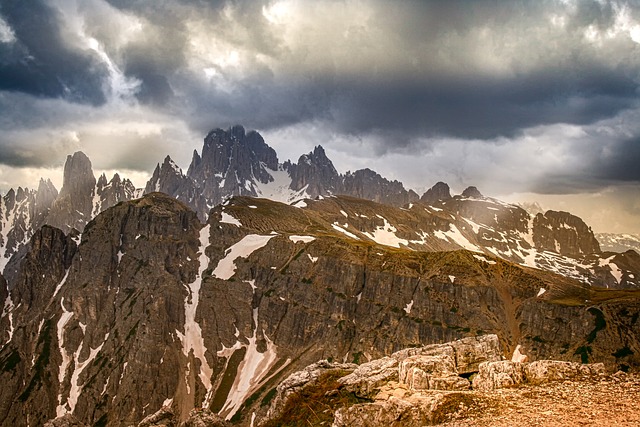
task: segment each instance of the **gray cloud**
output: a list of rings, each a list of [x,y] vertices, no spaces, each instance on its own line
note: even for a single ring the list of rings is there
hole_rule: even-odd
[[[38,0],[28,2],[5,1],[0,4],[0,12],[14,33],[15,41],[8,43],[0,43],[0,90],[18,91],[44,97],[63,97],[75,102],[83,102],[99,105],[107,101],[102,89],[107,73],[105,68],[91,53],[72,48],[61,38],[59,14],[45,3]]]
[[[577,193],[640,182],[640,125],[640,13],[638,1],[552,0],[501,2],[496,0],[388,2],[380,0],[275,1],[135,0],[58,0],[26,2],[0,0],[0,163],[17,167],[58,164],[68,143],[87,150],[99,168],[144,171],[167,153],[186,163],[192,148],[200,148],[202,137],[210,128],[242,124],[289,143],[284,157],[296,158],[306,148],[323,143],[346,170],[369,166],[415,187],[426,187],[441,179],[455,186],[478,184],[488,192],[533,191],[543,194]],[[148,152],[158,152],[158,159],[149,160]]]

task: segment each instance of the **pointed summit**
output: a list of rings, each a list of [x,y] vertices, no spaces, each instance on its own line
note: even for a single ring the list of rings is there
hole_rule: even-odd
[[[291,183],[290,188],[295,191],[305,190],[308,195],[313,198],[319,195],[334,194],[337,192],[339,184],[339,175],[330,159],[327,156],[322,146],[317,145],[312,152],[300,156],[297,164],[293,164],[289,168],[291,179]]]
[[[273,181],[272,172],[278,170],[278,160],[275,151],[266,144],[258,132],[252,131],[246,132],[244,127],[237,125],[225,131],[219,128],[215,129],[208,133],[205,139],[201,155],[194,151],[192,161],[186,174],[198,186],[198,193],[208,201],[209,207],[221,203],[226,197],[238,195],[258,196],[257,184],[266,184]],[[201,216],[207,212],[198,212]]]

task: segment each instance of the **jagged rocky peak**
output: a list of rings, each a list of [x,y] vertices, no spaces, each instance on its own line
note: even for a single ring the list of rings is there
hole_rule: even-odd
[[[191,164],[188,169],[187,176],[192,179],[202,195],[211,206],[218,204],[231,195],[241,195],[258,196],[258,184],[266,184],[273,181],[272,172],[278,170],[278,160],[275,151],[265,143],[260,134],[254,131],[246,132],[242,126],[235,126],[227,130],[214,129],[206,136],[201,156],[195,152]]]
[[[461,196],[467,198],[476,198],[478,199],[483,197],[482,193],[474,186],[469,186],[462,192]]]
[[[97,182],[93,173],[91,161],[83,152],[79,151],[67,157],[64,168],[63,182],[63,186],[58,197],[54,203],[46,220],[47,224],[60,228],[64,231],[68,231],[74,228],[81,231],[87,223],[92,217],[94,209],[93,203],[93,199]]]
[[[158,163],[155,168],[151,178],[147,183],[144,192],[145,194],[158,191],[173,195],[184,176],[181,170],[168,154],[162,164]],[[194,155],[198,153],[195,151]]]
[[[439,201],[443,201],[451,199],[450,187],[446,183],[442,182],[437,182],[436,184],[425,192],[420,199],[420,201],[426,204],[432,204]]]
[[[301,155],[297,164],[293,164],[287,167],[291,178],[290,188],[295,191],[304,190],[312,198],[321,195],[335,194],[338,189],[339,183],[339,175],[332,162],[326,155],[325,151],[322,146],[317,145],[311,153]]]
[[[370,169],[366,168],[351,173],[347,173],[343,178],[342,187],[339,192],[355,197],[362,198],[384,204],[396,206],[401,206],[411,202],[417,201],[420,197],[412,190],[406,190],[401,182],[396,180],[390,181]]]
[[[544,214],[539,213],[535,217],[533,223],[534,241],[536,248],[544,250],[554,251],[563,255],[574,256],[597,253],[601,252],[599,244],[591,228],[580,218],[567,212],[549,210]]]

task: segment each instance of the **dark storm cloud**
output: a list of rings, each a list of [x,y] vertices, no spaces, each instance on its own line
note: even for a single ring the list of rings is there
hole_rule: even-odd
[[[12,43],[0,43],[0,90],[18,91],[45,97],[61,97],[78,102],[86,102],[96,105],[104,104],[106,98],[102,90],[103,82],[107,74],[106,68],[90,53],[72,48],[63,41],[60,34],[59,14],[45,3],[37,0],[31,1],[7,0],[0,3],[0,13],[13,30],[16,40]]]
[[[613,147],[607,147],[601,151],[595,160],[592,173],[596,177],[606,181],[633,182],[640,183],[640,135],[636,135],[632,138],[625,139],[613,144]]]

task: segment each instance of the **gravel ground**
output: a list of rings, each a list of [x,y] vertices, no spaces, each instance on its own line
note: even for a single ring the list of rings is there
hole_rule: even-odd
[[[472,427],[489,426],[493,427],[534,426],[640,426],[640,373],[631,374],[619,373],[603,377],[599,380],[575,382],[570,381],[550,383],[538,386],[528,386],[484,392],[475,392],[480,397],[484,397],[484,403],[476,408],[460,408],[457,414],[460,418],[440,425],[448,427]]]

